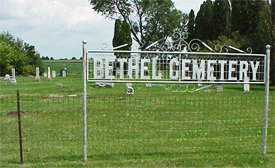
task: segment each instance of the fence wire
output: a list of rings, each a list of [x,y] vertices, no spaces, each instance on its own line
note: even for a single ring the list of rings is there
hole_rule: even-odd
[[[109,94],[110,95],[94,96],[90,93],[87,98],[87,115],[88,157],[99,155],[167,152],[172,153],[205,151],[209,152],[219,150],[254,153],[261,153],[263,122],[263,114],[264,102],[263,95],[243,96],[228,96],[224,97],[223,95],[209,96],[205,94],[198,96],[164,96],[154,96],[154,93],[148,95],[130,96],[120,95],[120,96]],[[81,109],[82,101],[81,97],[65,97],[58,95],[42,96],[22,94],[20,98],[22,118],[21,116],[23,131],[23,145],[25,158],[25,162],[33,162],[38,160],[59,159],[66,159],[67,156],[73,156],[81,158],[82,150],[82,114]],[[11,162],[17,162],[19,149],[18,144],[18,134],[16,100],[16,96],[0,96],[0,136],[1,160],[8,160]],[[275,151],[275,96],[270,94],[267,146],[267,151]]]

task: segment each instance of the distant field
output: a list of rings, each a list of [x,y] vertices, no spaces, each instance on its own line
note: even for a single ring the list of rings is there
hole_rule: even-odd
[[[82,71],[82,60],[43,60],[44,67],[44,71],[47,72],[47,67],[51,67],[51,70],[55,70],[57,73],[58,74],[61,69],[67,68],[67,72],[68,74],[72,74],[81,73]]]

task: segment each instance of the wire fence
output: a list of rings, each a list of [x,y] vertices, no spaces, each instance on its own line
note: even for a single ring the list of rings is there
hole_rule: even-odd
[[[87,136],[88,157],[100,155],[167,152],[173,153],[206,151],[213,152],[218,150],[253,153],[261,153],[263,122],[264,94],[243,94],[231,96],[218,95],[212,96],[205,94],[194,96],[163,96],[154,96],[154,92],[148,95],[130,96],[105,95],[99,96],[87,95]],[[64,159],[72,157],[82,158],[82,101],[81,97],[65,97],[59,94],[47,96],[21,94],[20,99],[24,154],[26,162],[34,162],[40,160]],[[17,162],[19,150],[18,143],[18,134],[16,96],[7,96],[0,96],[0,136],[1,160],[7,160],[11,162]],[[270,94],[267,146],[267,152],[275,150],[275,95]]]

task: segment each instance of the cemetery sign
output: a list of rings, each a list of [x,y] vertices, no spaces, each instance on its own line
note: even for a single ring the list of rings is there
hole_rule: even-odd
[[[130,51],[87,51],[90,55],[89,59],[87,63],[88,69],[87,73],[88,81],[93,82],[137,82],[144,83],[142,82],[159,83],[173,83],[177,84],[190,83],[246,83],[263,84],[265,80],[265,63],[266,65],[265,55],[261,54],[228,53],[178,52],[139,51],[134,52]]]

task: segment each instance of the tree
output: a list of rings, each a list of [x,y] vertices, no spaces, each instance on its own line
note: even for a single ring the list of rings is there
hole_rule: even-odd
[[[41,70],[42,68],[42,62],[39,55],[34,46],[28,44],[23,42],[20,38],[16,38],[13,36],[8,32],[2,32],[0,35],[0,75],[5,75],[6,73],[10,73],[12,68],[16,68],[16,74],[19,75],[26,75],[30,74],[35,75],[35,67],[40,67]]]
[[[269,5],[269,27],[270,41],[271,41],[270,43],[272,48],[271,49],[271,75],[270,77],[272,86],[273,85],[275,85],[275,50],[274,52],[275,48],[275,0],[271,0],[271,3],[267,5]]]
[[[23,52],[19,50],[15,49],[15,47],[10,45],[7,43],[0,40],[0,75],[3,76],[6,74],[10,74],[12,68],[16,68],[16,73],[19,74],[18,72],[23,71],[24,63],[22,60],[25,59],[25,56]]]
[[[116,19],[115,23],[115,27],[113,41],[113,47],[116,47],[125,44],[129,44],[126,46],[118,49],[121,50],[131,50],[132,43],[131,32],[129,24],[124,21],[119,20],[121,19]]]
[[[27,56],[25,61],[24,74],[35,74],[35,68],[38,67],[42,67],[43,65],[43,64],[40,58],[40,54],[35,50],[35,46],[31,45],[30,45],[25,42],[23,46],[23,50],[26,56]]]
[[[204,41],[208,40],[212,40],[213,38],[213,27],[214,29],[213,20],[213,2],[210,0],[206,0],[208,1],[204,1],[200,8],[200,9],[195,20],[196,24],[195,31],[197,33],[195,33],[197,37],[195,38],[198,38]]]
[[[213,21],[213,35],[212,39],[218,39],[219,36],[228,36],[230,32],[229,31],[229,23],[228,25],[229,19],[229,12],[228,7],[227,0],[215,0],[214,4],[213,5],[213,13],[212,17]]]
[[[72,57],[71,60],[76,60],[76,57]]]
[[[192,9],[189,14],[188,24],[187,25],[188,31],[189,35],[188,33],[188,37],[187,41],[189,41],[195,38],[196,37],[195,32],[195,14],[193,9]]]
[[[111,0],[107,1],[97,0],[90,0],[90,4],[93,5],[93,9],[97,12],[100,13],[108,18],[114,19],[121,18],[129,24],[131,32],[135,41],[140,45],[140,49],[144,50],[147,46],[154,42],[158,40],[167,38],[173,31],[174,29],[178,27],[186,21],[186,15],[184,15],[178,10],[174,6],[172,0],[122,0]]]
[[[254,53],[264,53],[265,51],[265,45],[269,43],[270,41],[270,35],[268,34],[269,30],[268,23],[268,16],[267,11],[268,13],[267,5],[266,1],[262,1],[246,0],[247,1],[232,0],[232,9],[233,7],[232,16],[232,33],[237,31],[241,34],[239,35],[245,37],[245,41],[247,42],[243,45],[253,48]]]

